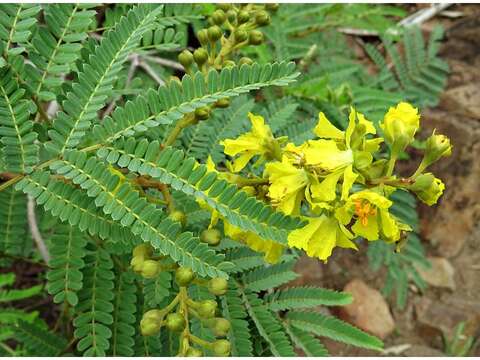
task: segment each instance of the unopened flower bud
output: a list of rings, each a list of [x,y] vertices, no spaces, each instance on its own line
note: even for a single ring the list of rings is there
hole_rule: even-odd
[[[208,30],[206,29],[202,29],[197,32],[197,37],[199,41],[202,46],[206,46],[207,45],[209,40],[208,35]]]
[[[187,68],[193,63],[194,59],[193,54],[188,50],[184,50],[178,55],[178,59],[181,65],[185,68]]]
[[[227,336],[231,326],[230,322],[226,319],[222,318],[215,318],[213,324],[212,328],[213,334],[217,337],[223,337]]]
[[[241,24],[248,22],[250,20],[250,16],[249,12],[245,10],[244,10],[239,11],[237,18],[240,25]]]
[[[402,102],[395,107],[391,107],[385,116],[382,124],[380,125],[383,130],[385,139],[392,149],[392,154],[398,155],[401,151],[403,151],[414,139],[415,134],[419,127],[420,113],[419,115],[418,110],[408,103]]]
[[[235,40],[238,44],[239,43],[246,41],[248,39],[248,35],[247,31],[246,31],[242,29],[237,29],[234,34]]]
[[[228,288],[228,282],[226,279],[222,278],[214,278],[209,281],[208,285],[208,289],[211,294],[219,296],[223,295],[227,292]]]
[[[181,224],[183,228],[186,224],[186,216],[182,211],[176,210],[169,215],[169,217],[172,221],[181,223]]]
[[[207,319],[212,318],[216,315],[215,314],[217,307],[217,303],[213,300],[204,300],[199,304],[198,311],[199,316]]]
[[[221,240],[221,232],[217,229],[207,229],[201,232],[200,239],[201,241],[208,244],[212,246],[215,246],[219,244]]]
[[[225,357],[229,355],[230,354],[231,346],[230,342],[226,340],[218,340],[213,343],[213,351],[216,356],[220,356]]]
[[[175,279],[178,285],[181,286],[186,286],[190,284],[193,280],[195,276],[194,272],[189,268],[185,267],[180,267],[176,270],[175,275]]]
[[[268,13],[264,11],[262,11],[258,13],[257,14],[255,17],[255,21],[258,26],[265,26],[270,24],[270,17]]]
[[[199,48],[194,51],[193,57],[198,66],[202,66],[208,59],[208,52],[203,48]]]
[[[239,60],[239,64],[240,66],[244,64],[251,65],[253,63],[252,59],[251,59],[247,57],[243,57]]]
[[[423,169],[440,159],[441,157],[450,156],[452,151],[452,146],[450,142],[449,138],[444,135],[439,134],[437,135],[434,130],[432,135],[426,140],[426,145],[424,157],[422,161]]]
[[[218,108],[226,108],[230,105],[230,101],[229,98],[223,98],[214,103],[214,106]]]
[[[195,118],[198,120],[207,120],[210,114],[210,108],[208,107],[200,107],[202,108],[197,108],[195,111]]]
[[[216,25],[209,27],[208,30],[208,37],[211,42],[215,42],[221,38],[223,34],[223,33],[220,27]]]
[[[440,179],[435,177],[432,173],[426,173],[420,175],[416,177],[415,182],[409,188],[409,190],[413,191],[421,201],[430,206],[436,204],[438,200],[438,198],[442,195],[445,188],[444,183]]]
[[[153,278],[159,274],[160,270],[160,266],[158,262],[153,260],[145,260],[141,269],[141,275],[146,278],[148,279]]]
[[[151,245],[147,244],[139,244],[141,245],[136,246],[133,251],[132,253],[134,257],[139,257],[148,258],[152,255],[153,249]]]
[[[221,25],[225,22],[226,18],[225,12],[223,10],[219,9],[212,14],[212,18],[213,22],[217,25]]]
[[[249,34],[249,43],[253,45],[260,45],[263,41],[264,37],[262,32],[257,30],[251,30]]]
[[[168,314],[165,321],[165,325],[167,329],[174,332],[178,332],[182,331],[185,327],[185,319],[181,314],[177,313],[172,313]]]
[[[134,256],[131,260],[130,264],[135,272],[141,272],[145,260],[143,256]]]

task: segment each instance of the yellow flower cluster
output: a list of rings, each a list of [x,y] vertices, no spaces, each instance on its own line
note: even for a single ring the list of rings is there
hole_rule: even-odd
[[[389,109],[380,125],[384,137],[377,136],[377,127],[362,114],[351,107],[348,126],[345,131],[338,129],[321,112],[314,131],[316,138],[297,146],[284,138],[275,138],[261,116],[249,114],[253,129],[235,139],[227,139],[222,142],[225,154],[235,157],[232,164],[226,163],[229,170],[234,173],[242,171],[251,159],[258,156],[255,166],[264,165],[264,177],[269,186],[263,199],[270,202],[274,207],[288,215],[300,216],[306,220],[307,225],[290,233],[288,239],[288,246],[303,249],[310,256],[325,260],[330,256],[335,247],[357,249],[353,239],[361,237],[371,241],[382,239],[389,242],[400,241],[402,231],[411,231],[408,225],[402,223],[389,212],[393,202],[388,197],[397,189],[410,190],[429,206],[435,204],[444,190],[444,183],[430,173],[423,173],[426,167],[443,156],[451,155],[451,144],[446,136],[433,134],[426,142],[426,152],[418,170],[409,178],[397,178],[393,173],[396,160],[401,152],[413,141],[420,124],[420,116],[417,109],[405,102]],[[240,230],[224,220],[225,234],[233,239],[242,241],[255,250],[265,252],[268,262],[274,262],[282,255],[283,247],[271,241],[264,240],[254,234]],[[379,151],[384,141],[390,150],[390,159],[381,158]],[[234,181],[236,174],[220,173]],[[250,187],[252,195],[259,193],[254,187]],[[217,221],[219,214],[212,214],[212,221]],[[214,164],[210,161],[209,170],[214,169]]]

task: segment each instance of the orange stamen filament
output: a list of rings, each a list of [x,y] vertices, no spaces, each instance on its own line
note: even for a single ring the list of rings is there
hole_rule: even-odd
[[[373,205],[366,201],[359,200],[355,200],[354,204],[355,206],[355,213],[358,217],[360,221],[363,226],[367,226],[368,224],[368,217],[376,215],[376,209]]]

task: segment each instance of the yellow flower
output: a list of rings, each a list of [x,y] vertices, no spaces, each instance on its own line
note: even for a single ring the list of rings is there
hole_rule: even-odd
[[[445,186],[441,179],[437,178],[431,173],[426,173],[421,175],[420,175],[415,179],[415,183],[409,187],[410,190],[416,193],[417,197],[423,202],[430,206],[436,204],[439,198],[443,193]]]
[[[351,229],[355,235],[363,237],[370,241],[378,240],[381,236],[388,241],[398,241],[400,237],[400,230],[405,229],[410,229],[406,225],[397,223],[395,219],[388,211],[392,204],[390,200],[374,191],[370,190],[363,190],[350,196],[344,206],[337,209],[335,215],[338,220],[345,225],[349,224],[354,217],[355,221]]]
[[[384,117],[384,121],[380,125],[384,133],[385,139],[392,149],[392,154],[398,155],[409,144],[414,140],[415,133],[419,128],[420,115],[417,108],[414,108],[410,103],[402,102],[395,107],[391,107]]]
[[[260,157],[260,161],[280,158],[280,146],[278,141],[273,136],[269,126],[265,124],[263,117],[249,113],[248,116],[252,124],[252,128],[251,131],[241,135],[236,139],[227,139],[219,143],[224,146],[224,153],[231,156],[239,155],[234,161],[231,169],[234,172],[240,172],[254,156],[259,155]]]
[[[285,248],[284,246],[271,240],[265,240],[253,233],[248,231],[244,231],[237,227],[224,220],[224,229],[225,235],[229,237],[234,240],[238,241],[245,244],[249,247],[255,251],[265,254],[264,258],[266,262],[272,263],[276,263],[280,258]]]
[[[353,236],[337,219],[323,215],[319,217],[311,218],[307,218],[308,224],[301,229],[297,229],[291,232],[288,237],[288,242],[289,246],[302,249],[306,252],[308,256],[317,257],[322,260],[326,260],[332,253],[334,247],[338,246],[344,248],[357,249],[356,245],[351,240]]]
[[[268,194],[273,204],[286,214],[298,214],[301,202],[304,198],[309,186],[310,182],[308,174],[306,170],[302,168],[298,168],[291,164],[287,157],[283,156],[282,162],[271,162],[266,164],[265,169],[265,173],[268,175],[270,184]]]

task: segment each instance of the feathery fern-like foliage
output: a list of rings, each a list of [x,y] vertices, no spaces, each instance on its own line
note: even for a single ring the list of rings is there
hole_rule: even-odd
[[[115,295],[113,305],[114,305],[113,314],[113,322],[111,326],[112,335],[111,342],[111,349],[110,351],[112,356],[134,356],[134,341],[136,317],[135,313],[137,309],[136,305],[137,299],[136,295],[137,289],[134,280],[134,274],[130,272],[121,272],[116,274],[114,293]]]
[[[39,5],[33,4],[9,4],[5,3],[0,5],[0,41],[0,50],[6,58],[11,55],[18,55],[25,51],[28,42],[31,36],[33,27],[37,22],[37,16],[41,8]],[[16,44],[19,46],[12,46]]]
[[[283,323],[285,330],[289,336],[296,348],[300,349],[304,352],[306,356],[311,357],[319,357],[328,356],[328,352],[324,345],[316,338],[308,333],[301,330],[301,329],[291,326],[287,323]]]
[[[44,9],[45,27],[39,27],[32,40],[33,50],[30,54],[30,59],[35,66],[29,66],[27,69],[31,83],[29,84],[33,90],[34,96],[40,100],[45,101],[55,100],[57,90],[61,85],[63,81],[62,76],[70,73],[72,66],[80,55],[80,51],[82,47],[82,41],[86,39],[87,35],[86,31],[94,19],[96,12],[88,9],[93,6],[90,4],[46,4]]]
[[[333,317],[314,312],[308,312],[292,311],[287,314],[286,318],[289,324],[303,331],[308,331],[320,336],[324,336],[334,340],[348,343],[356,346],[374,350],[378,350],[382,348],[383,344],[380,340],[373,336],[367,334],[355,327],[347,323]]]
[[[54,296],[53,300],[57,303],[66,302],[72,306],[76,306],[78,302],[77,292],[82,289],[83,281],[83,276],[81,271],[85,264],[83,260],[86,254],[86,250],[87,240],[85,234],[77,231],[77,229],[71,226],[66,225],[57,227],[56,232],[50,239],[50,245],[49,250],[51,257],[49,264],[50,269],[47,274],[47,289],[50,294]]]
[[[346,305],[352,302],[353,298],[349,294],[321,288],[309,287],[291,287],[286,289],[278,290],[266,296],[265,300],[271,310],[276,311],[289,309],[293,309],[314,307],[322,305],[331,306],[339,306]]]
[[[35,142],[37,138],[37,134],[33,129],[33,123],[30,119],[31,115],[37,110],[33,102],[24,97],[26,91],[19,86],[11,68],[10,67],[0,68],[0,141],[3,145],[1,149],[3,160],[5,164],[5,170],[14,172],[27,173],[32,172],[32,166],[36,164],[38,160],[38,146]]]
[[[204,200],[207,204],[216,210],[232,224],[246,230],[251,231],[266,239],[270,239],[280,243],[286,243],[287,231],[295,228],[301,224],[300,220],[275,212],[272,208],[241,191],[234,184],[230,184],[224,180],[218,180],[216,172],[207,172],[206,166],[198,164],[193,158],[185,158],[182,150],[177,150],[170,148],[162,150],[158,141],[149,142],[145,140],[139,141],[130,138],[118,142],[113,146],[105,146],[96,153],[99,157],[133,172],[137,172],[141,175],[147,175],[189,195],[193,195],[198,199]]]
[[[75,329],[75,336],[79,341],[76,348],[86,356],[105,356],[110,346],[110,340],[112,333],[110,327],[113,323],[113,318],[112,314],[114,309],[113,303],[114,295],[113,291],[114,287],[114,281],[113,262],[109,253],[100,248],[94,248],[85,258],[85,266],[83,270],[83,289],[78,293],[79,303],[75,310],[78,315],[73,322]]]
[[[22,247],[27,228],[27,219],[26,215],[27,211],[26,203],[27,201],[25,195],[12,189],[7,189],[7,190],[0,192],[0,252],[13,255],[19,255],[23,253]]]
[[[47,144],[49,149],[56,154],[63,154],[66,149],[72,148],[79,144],[97,113],[104,105],[111,89],[116,75],[120,70],[129,53],[135,48],[145,31],[151,27],[161,9],[160,6],[153,7],[145,4],[132,9],[125,17],[121,19],[117,26],[106,34],[99,46],[95,48],[95,53],[90,56],[88,63],[84,64],[82,70],[79,74],[77,82],[72,85],[71,90],[66,96],[66,100],[62,104],[64,112],[59,113],[54,122],[54,128],[48,132],[53,141]]]
[[[267,64],[261,66],[257,64],[223,69],[219,72],[211,70],[206,77],[200,72],[193,76],[185,75],[180,83],[173,81],[155,91],[150,89],[145,96],[138,97],[133,101],[127,103],[124,108],[119,108],[109,117],[105,118],[101,124],[94,127],[93,132],[95,141],[99,143],[111,142],[122,136],[130,136],[140,132],[144,132],[153,127],[170,124],[178,120],[188,113],[226,97],[234,97],[250,91],[273,85],[284,86],[290,83],[299,75],[293,63],[281,63]]]
[[[275,356],[295,356],[294,350],[283,328],[273,313],[269,311],[267,307],[263,303],[254,293],[245,293],[244,291],[241,295],[249,315],[262,338],[268,343],[270,352]]]
[[[243,283],[247,289],[257,292],[277,287],[293,280],[298,277],[298,274],[293,271],[294,262],[278,263],[268,267],[261,267],[250,271],[243,276]]]
[[[143,240],[150,243],[164,254],[169,256],[203,276],[226,276],[225,270],[229,268],[230,264],[223,262],[223,255],[217,254],[205,244],[200,242],[191,232],[180,232],[181,225],[167,218],[163,212],[147,201],[128,182],[124,182],[116,175],[111,173],[107,167],[93,157],[88,158],[85,152],[73,150],[65,153],[65,159],[54,162],[50,167],[50,169],[72,181],[86,191],[87,195],[95,199],[96,206],[101,207],[104,213],[123,226],[128,226],[134,235],[140,236]]]

